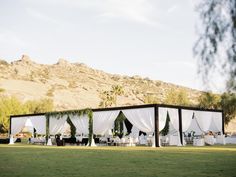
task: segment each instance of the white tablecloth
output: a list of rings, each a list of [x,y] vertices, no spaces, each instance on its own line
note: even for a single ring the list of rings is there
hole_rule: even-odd
[[[226,137],[225,140],[226,144],[236,144],[236,137]]]
[[[213,135],[208,135],[204,136],[205,143],[209,145],[214,145],[215,144],[215,140]]]
[[[216,138],[216,144],[221,144],[225,145],[226,143],[225,139],[225,135],[218,135]]]
[[[40,138],[31,138],[30,141],[32,144],[35,143],[42,143],[42,144],[46,142],[46,139],[42,137]]]
[[[194,138],[193,141],[193,146],[204,146],[205,144],[204,139],[202,138]]]

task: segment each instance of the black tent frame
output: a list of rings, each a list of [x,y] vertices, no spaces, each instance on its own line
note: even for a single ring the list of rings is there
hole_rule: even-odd
[[[159,120],[158,109],[159,107],[172,108],[178,109],[179,121],[179,132],[181,136],[182,134],[182,111],[180,110],[186,110],[201,111],[220,112],[222,113],[222,131],[223,135],[225,133],[224,124],[224,114],[223,110],[215,109],[206,109],[197,107],[183,106],[172,105],[164,104],[146,104],[142,105],[126,106],[117,107],[101,108],[90,109],[94,112],[103,111],[122,110],[120,111],[127,109],[147,108],[154,108],[155,126],[155,137],[156,147],[160,147],[159,136]],[[29,114],[15,115],[11,115],[10,118],[10,125],[9,136],[11,133],[11,122],[12,118],[16,118],[30,116],[35,116],[44,115],[47,113],[38,113],[36,114]],[[184,137],[180,136],[180,141],[182,145],[183,143],[183,138]],[[58,112],[62,112],[64,111],[60,111]]]

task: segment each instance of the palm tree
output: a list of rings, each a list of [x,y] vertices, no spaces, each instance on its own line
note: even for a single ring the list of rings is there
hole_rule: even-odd
[[[125,93],[124,92],[124,91],[122,86],[117,85],[113,85],[111,90],[109,91],[104,91],[100,94],[101,102],[99,103],[99,107],[109,107],[113,105],[115,105],[116,107],[117,97],[118,96],[119,96]]]

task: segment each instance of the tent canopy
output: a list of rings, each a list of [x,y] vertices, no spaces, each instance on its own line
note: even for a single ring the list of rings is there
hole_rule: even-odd
[[[39,134],[46,134],[46,126],[48,126],[50,135],[54,135],[60,133],[62,133],[64,124],[69,117],[71,121],[76,128],[76,134],[89,134],[89,127],[91,126],[94,134],[100,135],[109,134],[109,132],[113,127],[116,119],[121,111],[133,126],[131,133],[135,134],[136,129],[140,131],[145,132],[149,134],[154,134],[156,142],[159,143],[158,140],[159,133],[165,126],[167,114],[169,115],[171,128],[175,133],[179,133],[178,137],[181,139],[182,138],[181,134],[187,131],[191,128],[196,129],[197,125],[202,132],[212,131],[224,133],[223,119],[223,115],[221,110],[206,110],[198,108],[190,107],[185,107],[170,105],[151,104],[149,105],[127,106],[110,108],[92,109],[93,115],[91,125],[89,125],[89,120],[88,115],[70,115],[67,110],[65,115],[59,117],[55,114],[49,117],[48,123],[46,125],[46,114],[34,115],[25,115],[11,116],[11,126],[10,132],[14,135],[20,132],[25,125],[27,119],[31,119],[30,120],[33,126]]]

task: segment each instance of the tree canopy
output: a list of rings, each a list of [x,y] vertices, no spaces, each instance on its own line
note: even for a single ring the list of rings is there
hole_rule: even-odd
[[[20,100],[15,97],[10,97],[0,96],[0,133],[3,133],[8,131],[9,129],[9,121],[10,115],[23,114],[37,113],[48,112],[53,110],[53,101],[49,99],[33,100],[26,101],[25,103],[21,102]]]
[[[122,86],[118,85],[113,85],[111,89],[112,90],[107,91],[103,91],[100,95],[101,100],[99,104],[99,107],[109,107],[114,105],[115,107],[117,102],[117,97],[122,95],[124,94],[124,90]]]
[[[198,106],[202,108],[217,109],[222,109],[224,113],[225,119],[225,124],[227,125],[230,121],[236,117],[236,94],[232,93],[223,93],[222,95],[218,95],[211,93],[203,93],[199,98],[199,104]]]

